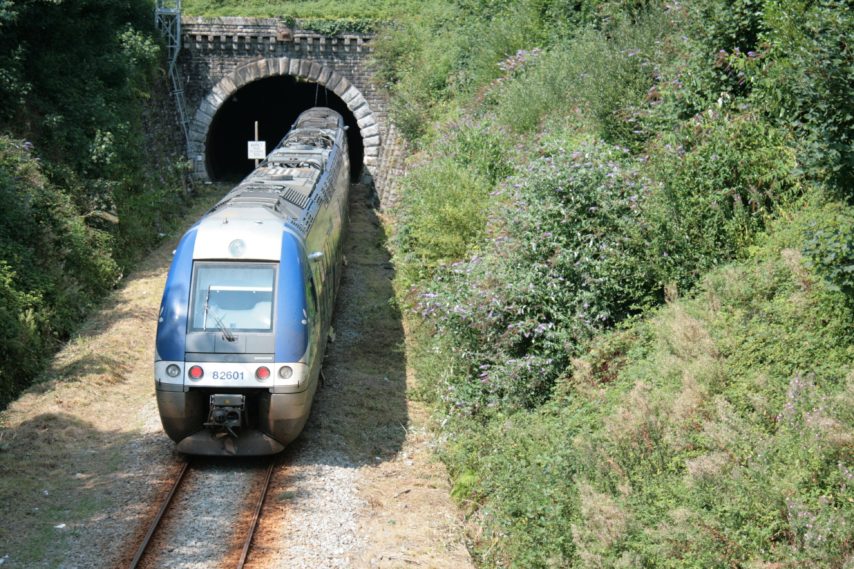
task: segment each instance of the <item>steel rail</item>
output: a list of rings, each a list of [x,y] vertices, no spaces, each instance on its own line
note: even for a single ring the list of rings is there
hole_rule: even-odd
[[[246,562],[252,541],[256,531],[261,512],[270,483],[276,460],[271,459],[268,466],[265,479],[255,510],[254,514],[242,551],[241,556],[237,564],[236,569],[243,569]]]
[[[178,488],[184,479],[185,474],[189,468],[191,462],[185,461],[183,466],[167,496],[162,504],[158,513],[150,526],[131,563],[128,569],[136,569],[145,553],[149,544],[172,500]]]

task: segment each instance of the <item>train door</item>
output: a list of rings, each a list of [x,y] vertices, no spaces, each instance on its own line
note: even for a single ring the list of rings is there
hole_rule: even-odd
[[[306,318],[308,322],[309,330],[309,351],[307,361],[313,377],[315,371],[315,367],[318,367],[318,356],[321,345],[323,323],[318,314],[318,299],[314,279],[310,271],[305,284],[306,312]]]
[[[329,286],[323,300],[325,305],[327,321],[331,324],[332,313],[334,308],[334,302],[337,280],[338,264],[335,257],[334,236],[334,228],[332,233],[326,241],[324,248],[324,257],[329,260],[326,266],[326,278]]]

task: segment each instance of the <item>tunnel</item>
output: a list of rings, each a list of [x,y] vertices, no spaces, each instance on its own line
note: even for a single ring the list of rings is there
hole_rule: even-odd
[[[247,159],[247,141],[254,140],[254,124],[258,121],[259,139],[265,141],[268,154],[284,136],[300,113],[314,106],[327,106],[340,113],[348,127],[348,140],[351,168],[351,178],[356,179],[361,173],[364,152],[362,140],[356,119],[343,101],[336,94],[319,84],[300,80],[290,76],[282,75],[260,79],[246,85],[235,92],[223,103],[212,120],[207,134],[205,159],[208,173],[213,181],[236,183],[250,173],[254,166],[254,161]]]

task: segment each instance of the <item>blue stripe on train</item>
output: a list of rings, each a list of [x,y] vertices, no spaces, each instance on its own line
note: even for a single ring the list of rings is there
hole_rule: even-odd
[[[161,306],[156,342],[156,355],[158,360],[183,361],[185,356],[185,342],[190,294],[190,285],[192,274],[193,254],[197,230],[196,225],[184,235],[179,243],[172,261],[164,290]]]
[[[306,304],[305,291],[305,279],[309,273],[309,269],[306,265],[302,245],[294,235],[286,231],[282,235],[282,246],[280,259],[276,305],[277,309],[275,351],[275,362],[296,362],[304,357],[308,340],[307,325],[302,323],[306,320],[305,309]]]

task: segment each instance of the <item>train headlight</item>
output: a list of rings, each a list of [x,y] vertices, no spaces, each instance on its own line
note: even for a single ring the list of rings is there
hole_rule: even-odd
[[[237,239],[232,241],[229,245],[228,249],[231,256],[236,257],[241,257],[244,253],[246,248],[244,240]]]
[[[191,379],[195,380],[199,380],[204,376],[204,372],[202,368],[197,365],[193,365],[189,370],[188,374]]]
[[[289,366],[282,366],[279,370],[278,374],[280,378],[285,379],[290,379],[293,375],[293,369]]]
[[[169,364],[166,368],[166,374],[173,378],[180,376],[181,370],[179,366],[175,364]]]
[[[257,369],[255,374],[257,379],[261,380],[265,380],[269,378],[271,374],[269,368],[265,367],[266,366],[262,366]]]

